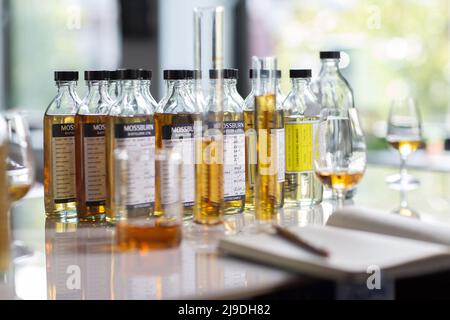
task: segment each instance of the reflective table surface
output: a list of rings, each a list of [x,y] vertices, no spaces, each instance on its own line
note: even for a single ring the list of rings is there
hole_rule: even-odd
[[[179,248],[146,252],[132,251],[122,252],[115,249],[115,229],[106,223],[90,223],[63,222],[46,219],[43,210],[42,190],[37,186],[29,195],[11,210],[13,249],[14,258],[7,272],[0,274],[0,299],[177,299],[246,298],[272,292],[289,284],[297,286],[301,291],[302,283],[312,281],[306,277],[224,256],[216,251],[218,237],[198,238],[186,236]],[[421,188],[403,195],[408,201],[408,207],[420,214],[420,219],[450,224],[450,174],[436,172],[410,171],[421,180]],[[395,168],[370,165],[353,199],[346,204],[376,208],[386,211],[396,209],[400,203],[400,192],[389,189],[383,180],[386,176],[396,172]],[[277,220],[284,225],[325,224],[335,205],[332,201],[325,201],[320,205],[310,208],[285,208],[278,213]],[[244,232],[253,221],[252,213],[226,217],[225,230],[228,235]]]

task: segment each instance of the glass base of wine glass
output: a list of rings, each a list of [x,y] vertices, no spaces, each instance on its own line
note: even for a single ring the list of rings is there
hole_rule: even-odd
[[[402,216],[409,217],[417,219],[420,219],[420,214],[416,211],[408,207],[407,207],[402,206],[398,208],[393,210],[392,211],[393,214],[397,214]]]
[[[417,189],[420,185],[420,181],[416,178],[415,177],[408,174],[402,177],[400,174],[396,174],[386,178],[386,182],[389,186],[391,189],[407,191]]]

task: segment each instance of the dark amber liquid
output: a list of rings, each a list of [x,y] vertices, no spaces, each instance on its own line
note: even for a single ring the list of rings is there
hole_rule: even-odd
[[[84,124],[101,124],[105,123],[105,116],[101,115],[75,115],[75,122],[76,132],[75,136],[76,166],[77,214],[80,220],[99,220],[104,218],[106,210],[106,206],[104,202],[101,204],[95,205],[88,205],[86,198],[86,171],[84,167],[86,152],[84,146]],[[106,166],[104,169],[106,174]],[[105,153],[106,151],[106,144],[105,146]]]
[[[181,224],[174,222],[159,220],[151,220],[152,218],[149,220],[137,220],[131,219],[128,221],[123,221],[117,224],[117,243],[120,250],[132,250],[134,249],[144,251],[155,249],[160,249],[176,247],[179,245],[182,239],[182,232]]]

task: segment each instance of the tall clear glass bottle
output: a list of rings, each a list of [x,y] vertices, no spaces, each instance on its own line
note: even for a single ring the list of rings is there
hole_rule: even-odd
[[[48,107],[45,113],[44,120],[44,197],[46,216],[56,218],[71,218],[76,217],[76,184],[75,161],[75,115],[79,107],[82,103],[76,92],[76,88],[78,77],[78,72],[68,71],[56,71],[55,78],[57,89],[57,94]]]
[[[312,83],[312,87],[322,107],[327,109],[329,116],[334,117],[344,118],[348,119],[348,115],[349,109],[356,113],[353,91],[348,81],[344,78],[339,69],[340,55],[340,51],[320,51],[320,57],[322,65],[317,79]],[[356,189],[352,188],[346,194],[346,198],[352,198]],[[356,120],[359,117],[355,117]]]
[[[88,91],[75,117],[75,137],[76,159],[77,211],[78,218],[81,220],[100,220],[105,217],[106,195],[106,155],[105,132],[105,118],[113,102],[109,96],[108,89],[109,71],[84,71],[84,78],[87,83]]]
[[[313,170],[313,155],[314,150],[317,146],[313,143],[316,131],[319,124],[321,107],[312,91],[310,87],[311,73],[311,69],[298,69],[289,71],[292,84],[292,89],[283,103],[285,132],[285,156],[286,160],[285,189],[284,193],[285,199],[285,206],[293,206],[313,205],[322,202],[323,187]]]
[[[223,117],[224,125],[224,202],[224,210],[225,214],[241,213],[244,209],[245,201],[245,154],[242,152],[245,148],[244,114],[241,105],[232,97],[230,82],[237,78],[236,69],[225,69],[223,70],[210,70],[209,74],[211,83],[211,92],[208,98],[208,105],[213,105],[217,103],[217,81],[220,76],[224,84]]]
[[[284,127],[283,110],[277,105],[276,96],[276,68],[277,62],[275,57],[267,57],[263,58],[253,57],[253,66],[255,70],[256,87],[255,92],[255,126],[257,133],[257,168],[255,192],[255,208],[257,221],[269,221],[273,219],[277,209],[283,205],[284,195],[284,190],[283,186],[284,180]]]
[[[131,217],[146,216],[153,213],[155,188],[155,143],[153,113],[155,109],[142,97],[139,71],[134,69],[120,70],[121,93],[118,99],[112,106],[107,116],[106,125],[106,142],[107,176],[106,182],[107,188],[107,221],[114,222],[125,219]],[[127,155],[127,194],[126,215],[117,205],[116,198],[118,194],[115,189],[118,184],[115,180],[116,166],[115,155],[118,150],[123,150]]]
[[[199,119],[200,113],[198,109],[191,98],[188,85],[188,70],[164,70],[164,79],[166,82],[166,93],[157,108],[154,117],[155,123],[156,153],[159,154],[166,150],[175,149],[183,156],[182,165],[182,188],[184,215],[186,217],[192,217],[195,195],[195,154],[194,127],[195,121]],[[155,202],[155,214],[162,214],[164,204],[164,193],[172,192],[169,189],[170,184],[169,177],[163,177],[159,175],[162,171],[157,167]]]

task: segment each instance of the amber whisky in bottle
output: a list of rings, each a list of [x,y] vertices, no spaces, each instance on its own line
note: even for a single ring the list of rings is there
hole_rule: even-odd
[[[50,104],[45,113],[44,120],[44,182],[45,210],[47,216],[57,218],[71,218],[76,216],[76,194],[75,161],[75,127],[74,118],[81,101],[77,95],[76,90],[76,83],[78,79],[78,72],[64,71],[60,72],[55,72],[55,79],[58,90],[57,95]]]
[[[76,133],[75,137],[76,155],[77,215],[80,220],[98,220],[103,219],[105,215],[106,199],[106,155],[105,132],[105,117],[111,107],[112,101],[109,97],[108,92],[108,87],[109,71],[86,71],[84,76],[88,86],[88,92],[75,117],[75,123]]]

